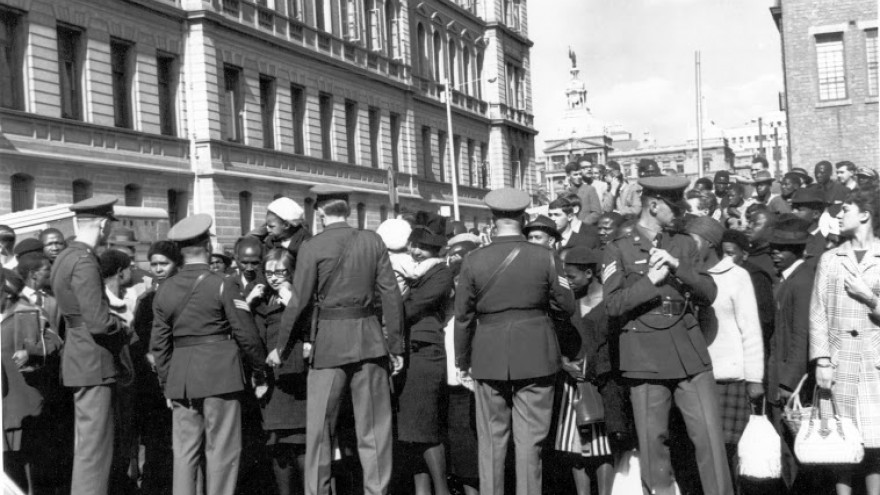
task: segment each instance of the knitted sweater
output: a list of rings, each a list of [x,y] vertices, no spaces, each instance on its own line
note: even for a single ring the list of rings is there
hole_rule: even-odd
[[[748,271],[734,264],[731,258],[725,257],[708,271],[718,286],[718,293],[712,305],[718,322],[718,331],[715,340],[709,345],[708,349],[712,362],[715,379],[719,381],[746,381],[761,384],[764,375],[763,346],[761,328],[754,289]]]

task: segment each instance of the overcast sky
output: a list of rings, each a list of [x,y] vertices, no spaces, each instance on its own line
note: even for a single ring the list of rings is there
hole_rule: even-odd
[[[541,157],[544,139],[554,137],[565,106],[564,89],[569,79],[568,45],[575,49],[581,79],[587,83],[589,105],[594,116],[608,123],[620,123],[636,137],[646,130],[651,130],[660,145],[683,142],[695,130],[694,50],[701,50],[703,93],[707,118],[722,127],[730,127],[779,109],[777,95],[783,88],[779,35],[768,9],[773,2],[767,0],[529,0],[529,37],[535,42],[531,54],[533,106],[538,134],[536,156]]]

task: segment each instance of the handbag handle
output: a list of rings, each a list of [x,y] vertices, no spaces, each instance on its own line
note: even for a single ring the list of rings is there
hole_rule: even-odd
[[[803,408],[800,397],[800,393],[803,386],[809,375],[805,373],[794,390],[788,400],[787,406],[792,410],[800,410]]]
[[[814,420],[818,419],[820,426],[818,432],[821,437],[826,437],[831,431],[828,425],[828,418],[822,416],[820,404],[819,389],[818,385],[814,386],[813,401],[811,415],[809,422],[807,437],[813,432]],[[834,400],[833,392],[829,388],[828,397],[831,403],[833,420],[835,418],[836,429],[841,438],[846,438],[842,426],[836,404]]]

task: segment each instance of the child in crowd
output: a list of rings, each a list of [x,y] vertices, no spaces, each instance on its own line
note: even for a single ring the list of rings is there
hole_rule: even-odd
[[[411,283],[418,279],[437,264],[444,261],[440,258],[430,258],[420,263],[415,261],[408,251],[408,239],[412,230],[409,223],[401,219],[390,219],[383,222],[377,230],[377,234],[381,237],[388,249],[391,265],[396,277],[401,294],[405,297],[408,293]]]

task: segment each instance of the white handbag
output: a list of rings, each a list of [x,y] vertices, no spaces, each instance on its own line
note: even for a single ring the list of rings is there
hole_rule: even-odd
[[[765,415],[752,413],[738,444],[738,455],[739,459],[737,470],[740,476],[759,480],[776,479],[780,478],[782,473],[781,440],[776,430]]]
[[[829,395],[833,413],[831,418],[823,416],[819,402],[818,389],[814,390],[813,408],[810,418],[802,423],[795,440],[795,455],[802,464],[858,464],[864,459],[864,449],[862,437],[852,419],[839,416],[833,395]]]

